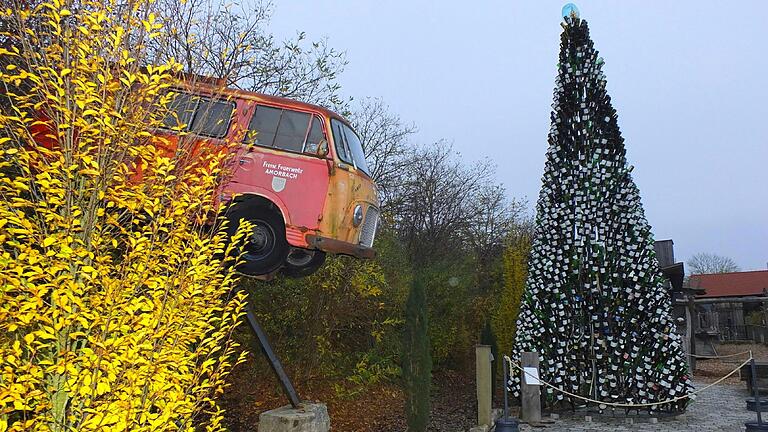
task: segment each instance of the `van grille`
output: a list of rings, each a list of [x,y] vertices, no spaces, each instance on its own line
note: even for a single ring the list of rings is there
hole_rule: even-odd
[[[369,206],[366,213],[361,229],[360,236],[360,244],[367,247],[372,247],[379,220],[379,210],[373,206]]]

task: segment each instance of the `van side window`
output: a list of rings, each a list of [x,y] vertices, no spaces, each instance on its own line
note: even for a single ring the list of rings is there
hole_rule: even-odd
[[[234,103],[226,101],[197,96],[179,92],[168,106],[169,112],[163,121],[163,127],[181,132],[185,131],[216,138],[222,138],[227,134],[234,109]]]
[[[325,137],[321,121],[319,117],[313,117],[313,118],[309,134],[308,135],[304,150],[306,153],[317,154],[321,141],[325,139]]]
[[[249,124],[248,131],[245,137],[245,141],[250,144],[267,147],[272,147],[279,123],[282,110],[264,106],[258,106]]]
[[[314,129],[312,120],[313,116],[307,113],[258,105],[251,120],[244,141],[247,143],[265,147],[269,147],[296,152],[302,152],[307,151],[311,153],[316,152],[317,144],[322,138],[322,126],[319,125],[319,133],[309,129]],[[320,133],[320,138],[311,138],[316,141],[314,150],[306,148],[305,141],[309,144],[308,135]]]
[[[234,103],[221,100],[215,100],[201,97],[191,126],[191,131],[198,134],[218,138],[223,138],[227,134],[234,107]]]
[[[297,152],[302,152],[310,123],[310,114],[287,110],[283,111],[273,146],[282,149]]]
[[[167,128],[179,131],[183,131],[187,129],[191,122],[197,102],[196,98],[193,99],[191,95],[184,93],[178,93],[171,101],[168,105],[168,112],[163,122],[163,126]]]

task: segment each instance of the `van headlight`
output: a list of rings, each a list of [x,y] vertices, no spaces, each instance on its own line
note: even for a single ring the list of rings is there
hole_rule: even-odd
[[[364,214],[362,205],[358,204],[354,209],[353,214],[353,224],[356,228],[357,227],[362,223]]]

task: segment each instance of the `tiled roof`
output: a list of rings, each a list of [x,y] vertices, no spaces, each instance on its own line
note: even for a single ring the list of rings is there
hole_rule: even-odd
[[[762,295],[768,292],[768,270],[762,270],[760,271],[752,271],[725,273],[709,274],[695,274],[690,276],[690,284],[691,288],[704,288],[706,293],[697,297],[721,297],[744,296],[753,296]]]

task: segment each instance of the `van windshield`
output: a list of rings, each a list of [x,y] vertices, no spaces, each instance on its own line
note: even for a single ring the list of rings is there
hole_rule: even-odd
[[[370,172],[366,162],[362,144],[356,133],[347,125],[333,118],[331,121],[336,150],[338,155],[341,160],[353,165],[370,176]]]

